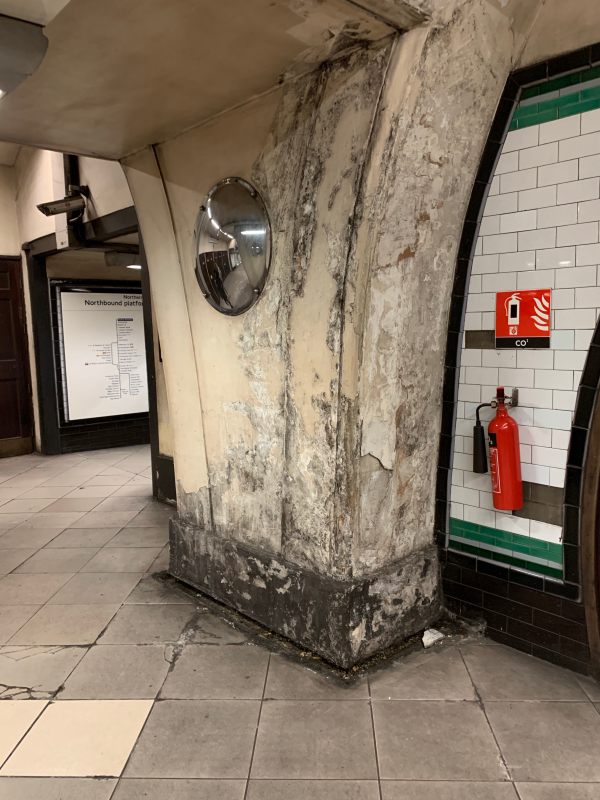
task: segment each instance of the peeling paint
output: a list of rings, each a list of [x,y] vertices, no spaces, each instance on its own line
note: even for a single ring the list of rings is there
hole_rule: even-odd
[[[516,40],[510,17],[485,0],[445,2],[443,12],[417,0],[408,4],[432,21],[374,46],[361,45],[284,86],[276,93],[160,148],[181,253],[193,253],[190,238],[201,192],[214,178],[212,160],[255,183],[268,205],[273,233],[272,271],[263,296],[249,313],[233,320],[219,318],[198,296],[191,259],[184,266],[204,414],[209,487],[197,496],[183,494],[178,500],[180,520],[173,529],[173,573],[291,637],[345,661],[362,658],[400,631],[413,630],[438,612],[439,576],[433,539],[436,477],[447,319],[459,235],[473,175],[511,61]],[[341,626],[341,639],[330,642],[330,626]],[[333,608],[321,608],[329,596],[336,598]],[[239,130],[248,130],[248,142],[241,143]]]

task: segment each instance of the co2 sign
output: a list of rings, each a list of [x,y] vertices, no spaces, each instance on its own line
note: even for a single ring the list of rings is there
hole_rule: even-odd
[[[550,348],[551,308],[551,289],[540,289],[510,292],[500,292],[496,294],[496,320],[495,343],[496,348]]]

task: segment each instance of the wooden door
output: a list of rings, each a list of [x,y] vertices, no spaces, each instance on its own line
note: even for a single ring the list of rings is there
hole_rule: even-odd
[[[0,258],[0,457],[12,456],[31,452],[33,448],[32,412],[24,302],[21,274],[21,259]]]

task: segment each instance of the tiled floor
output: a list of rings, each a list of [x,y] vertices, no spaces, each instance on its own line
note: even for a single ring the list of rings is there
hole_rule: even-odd
[[[600,687],[585,679],[487,641],[463,639],[403,658],[346,685],[255,635],[250,626],[223,618],[215,609],[157,574],[166,568],[166,521],[172,509],[151,502],[146,447],[49,458],[33,456],[0,461],[0,713],[0,800],[306,800],[554,800],[600,800]]]

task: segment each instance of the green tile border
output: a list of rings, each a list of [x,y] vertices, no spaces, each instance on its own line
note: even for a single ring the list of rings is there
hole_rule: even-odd
[[[449,522],[449,538],[451,547],[460,551],[482,556],[490,560],[514,566],[545,575],[562,578],[563,550],[562,545],[510,532],[450,517]]]
[[[585,83],[600,78],[600,66],[595,66],[583,71],[573,73],[522,89],[520,100],[511,119],[509,130],[516,130],[582,113],[600,108],[600,86],[585,87]],[[566,89],[572,85],[573,91],[548,99],[549,94]],[[530,102],[539,96],[539,102]],[[529,101],[523,105],[523,100]]]
[[[524,88],[521,93],[521,99],[527,99],[535,97],[582,83],[600,77],[600,65],[598,65],[564,75],[530,86]]]

